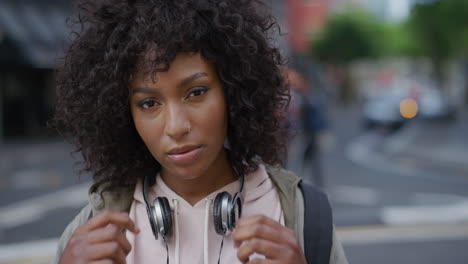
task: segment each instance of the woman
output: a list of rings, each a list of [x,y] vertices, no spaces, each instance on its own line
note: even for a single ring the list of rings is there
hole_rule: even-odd
[[[309,212],[303,201],[308,196],[299,194],[300,179],[278,168],[285,149],[280,124],[281,113],[287,104],[289,94],[281,71],[282,59],[277,49],[268,42],[268,32],[276,26],[270,17],[259,13],[260,4],[250,0],[208,1],[116,0],[81,4],[78,23],[82,26],[68,51],[58,77],[58,97],[55,125],[62,134],[73,142],[83,158],[84,170],[91,173],[95,182],[89,193],[90,202],[67,228],[60,240],[56,263],[253,263],[305,263],[312,256],[334,263],[346,263],[339,241],[333,240],[328,249],[318,251],[307,248],[307,226],[302,224]]]

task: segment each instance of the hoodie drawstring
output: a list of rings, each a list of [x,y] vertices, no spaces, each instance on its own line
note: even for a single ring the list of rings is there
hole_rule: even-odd
[[[205,199],[205,218],[204,237],[204,264],[208,264],[209,263],[208,256],[208,235],[209,219],[209,215],[212,201],[214,201],[210,198],[206,198],[208,199]]]
[[[209,246],[208,232],[209,226],[209,217],[211,205],[213,201],[214,200],[210,198],[206,198],[205,201],[205,216],[204,221],[205,219],[204,228],[204,247],[203,252],[204,264],[208,264],[209,262],[209,254],[208,250]],[[173,199],[174,209],[175,231],[175,264],[179,264],[180,262],[180,252],[179,225],[178,218],[179,202],[177,199]]]
[[[179,264],[179,227],[178,216],[179,202],[177,199],[173,199],[174,206],[174,210],[175,228],[175,238],[176,242],[175,249],[175,264]]]

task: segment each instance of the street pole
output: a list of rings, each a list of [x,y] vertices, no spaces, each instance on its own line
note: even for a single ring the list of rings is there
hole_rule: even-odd
[[[3,100],[4,102],[3,95],[3,91],[5,88],[6,83],[4,74],[1,71],[0,73],[0,150],[2,149],[3,141]]]
[[[6,89],[6,77],[5,73],[0,70],[0,150],[2,149],[4,132],[3,129],[3,119],[4,121],[3,114],[4,101],[3,96],[3,90]],[[2,44],[4,37],[3,32],[0,31],[0,44]]]

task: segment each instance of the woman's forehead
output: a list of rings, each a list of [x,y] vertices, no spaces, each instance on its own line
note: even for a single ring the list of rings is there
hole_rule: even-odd
[[[153,69],[150,67],[139,67],[137,71],[132,76],[132,83],[156,84],[161,81],[169,80],[177,80],[186,78],[193,75],[198,75],[211,76],[216,74],[216,72],[213,64],[204,57],[202,56],[200,52],[179,52],[176,56],[169,64],[167,69],[162,71]]]

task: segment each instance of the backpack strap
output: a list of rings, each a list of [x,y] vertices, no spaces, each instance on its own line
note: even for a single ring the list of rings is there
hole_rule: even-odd
[[[333,221],[331,209],[327,196],[321,191],[315,187],[302,181],[301,182],[298,187],[301,189],[304,199],[304,249],[307,263],[322,264],[329,264],[331,249],[333,241]]]

